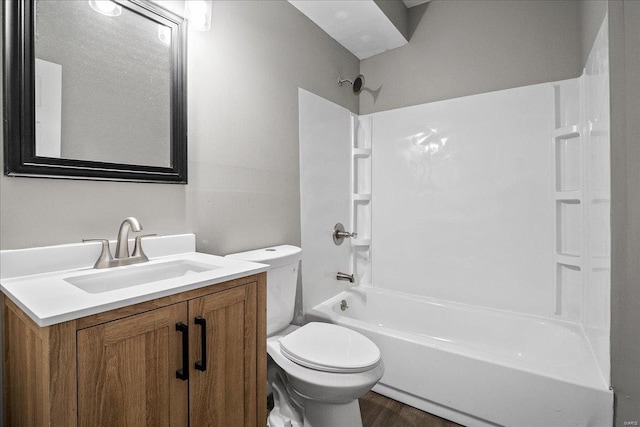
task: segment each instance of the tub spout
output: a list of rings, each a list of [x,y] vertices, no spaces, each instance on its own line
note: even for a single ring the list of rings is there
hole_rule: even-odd
[[[339,280],[348,281],[351,283],[354,283],[354,278],[353,274],[348,274],[340,272],[338,272],[336,277],[338,281]]]

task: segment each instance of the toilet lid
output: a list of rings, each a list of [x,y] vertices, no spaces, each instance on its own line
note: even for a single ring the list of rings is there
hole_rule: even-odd
[[[371,340],[357,332],[340,326],[326,323],[312,322],[279,339],[280,349],[283,355],[293,362],[305,367],[326,372],[345,373],[354,373],[366,371],[377,365],[380,360],[380,352],[378,348]]]

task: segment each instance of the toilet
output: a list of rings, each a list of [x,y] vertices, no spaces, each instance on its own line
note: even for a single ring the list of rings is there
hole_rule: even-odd
[[[371,389],[380,379],[385,371],[379,350],[373,342],[361,334],[340,326],[326,323],[312,322],[302,326],[291,325],[294,315],[295,298],[299,264],[302,252],[300,248],[289,245],[283,245],[227,255],[227,257],[266,264],[271,267],[267,272],[267,350],[268,356],[267,381],[274,398],[274,408],[269,414],[268,423],[269,427],[362,427],[358,398]]]

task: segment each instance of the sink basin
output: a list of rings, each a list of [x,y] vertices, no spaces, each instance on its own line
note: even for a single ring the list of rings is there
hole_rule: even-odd
[[[147,237],[144,248],[151,261],[104,269],[91,269],[100,249],[99,244],[67,244],[48,247],[0,251],[0,291],[23,310],[41,328],[149,301],[210,287],[237,279],[261,281],[263,277],[257,275],[268,270],[267,265],[209,254],[195,252],[195,234]]]
[[[138,265],[123,267],[101,273],[96,273],[64,278],[66,282],[86,292],[94,294],[102,293],[111,291],[184,276],[192,275],[217,269],[222,267],[216,265],[200,263],[189,260],[179,260],[155,264]]]

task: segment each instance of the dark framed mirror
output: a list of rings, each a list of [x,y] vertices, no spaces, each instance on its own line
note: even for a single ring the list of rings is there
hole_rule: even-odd
[[[17,176],[146,182],[187,183],[186,44],[186,23],[184,19],[147,0],[89,0],[79,1],[57,0],[17,0],[3,2],[4,28],[3,63],[4,149],[4,175]]]

